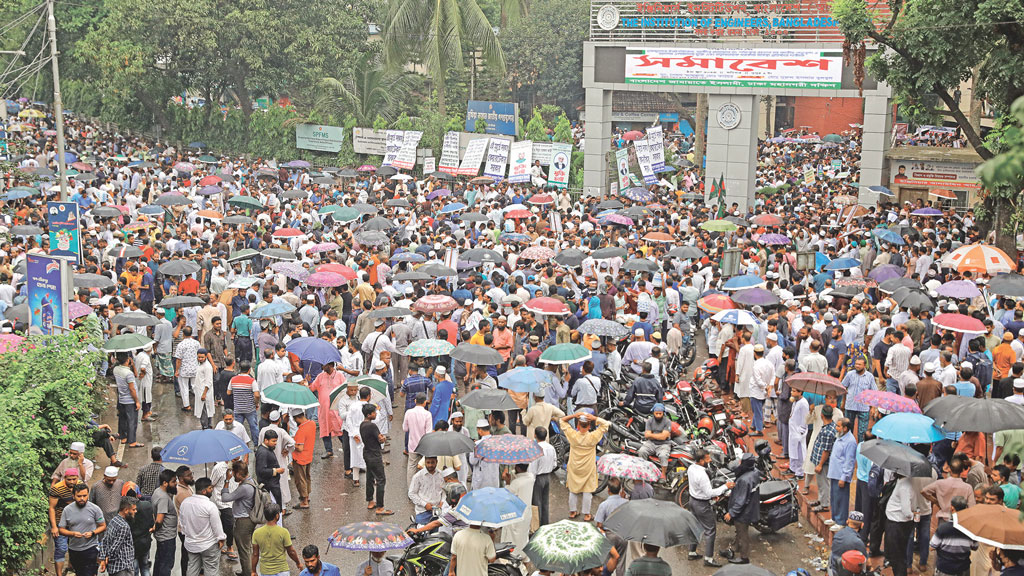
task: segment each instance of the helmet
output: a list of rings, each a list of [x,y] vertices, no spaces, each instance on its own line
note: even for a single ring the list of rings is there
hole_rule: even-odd
[[[678,422],[672,421],[670,427],[670,435],[673,437],[677,437],[683,434],[683,431],[681,427]]]
[[[698,430],[702,430],[711,435],[714,431],[714,422],[709,416],[705,416],[700,418],[697,425]]]
[[[841,563],[844,569],[855,574],[862,572],[867,559],[863,553],[857,550],[849,550],[841,556]]]
[[[445,486],[444,490],[445,500],[449,506],[454,507],[467,492],[466,486],[461,483],[453,483]]]
[[[738,438],[746,436],[749,432],[749,428],[745,422],[739,419],[734,419],[731,426],[729,430],[731,434]]]

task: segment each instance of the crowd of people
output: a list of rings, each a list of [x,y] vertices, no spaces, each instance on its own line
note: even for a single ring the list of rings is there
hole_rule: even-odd
[[[314,460],[343,477],[344,488],[364,488],[366,510],[383,519],[395,513],[384,492],[388,482],[405,486],[419,529],[453,533],[451,575],[482,576],[494,554],[492,538],[524,547],[532,530],[562,516],[601,527],[627,501],[658,496],[649,484],[609,480],[609,497],[593,506],[599,479],[595,462],[609,424],[596,410],[601,390],[628,370],[638,374],[621,400],[646,419],[644,453],[664,466],[668,431],[661,396],[673,385],[665,367],[693,326],[716,373],[712,392],[732,403],[756,436],[772,440],[784,469],[833,527],[832,574],[854,573],[847,552],[888,561],[895,576],[929,571],[929,550],[936,550],[935,574],[1020,574],[1024,568],[1020,551],[975,542],[950,524],[953,514],[981,503],[1018,508],[1024,431],[943,430],[941,439],[907,442],[932,464],[929,478],[900,474],[860,453],[891,409],[866,403],[861,392],[884,391],[921,409],[945,395],[1024,404],[1024,307],[986,287],[1011,265],[997,256],[951,261],[949,256],[982,240],[971,213],[889,202],[854,210],[834,198],[855,193],[859,145],[855,138],[833,145],[784,141],[761,143],[758,178],[779,191],[748,206],[687,199],[688,188],[701,189],[690,169],[680,169],[677,190],[657,185],[605,200],[507,183],[462,182],[438,173],[418,177],[376,166],[347,172],[233,157],[206,157],[204,150],[167,147],[103,132],[69,116],[68,149],[75,157],[70,197],[81,209],[82,261],[76,272],[104,276],[109,282],[76,291],[75,325],[92,326],[106,340],[132,331],[153,339],[135,351],[113,353],[98,370],[116,388],[118,429],[98,436],[110,462],[100,479],[83,443],[75,443],[52,477],[49,514],[58,576],[68,563],[76,575],[142,573],[169,576],[177,560],[184,576],[217,573],[223,556],[242,574],[302,573],[336,575],[314,542],[299,549],[283,524],[299,520],[327,487],[312,485]],[[708,475],[709,455],[700,453],[690,471],[690,508],[704,530],[688,556],[711,567],[753,560],[747,527],[756,521],[758,473],[744,456],[734,481],[714,486]],[[147,447],[139,424],[160,418],[182,428],[229,430],[254,452],[204,469],[164,466],[158,445],[132,482],[112,446]],[[15,165],[4,178],[6,188],[32,186],[45,193],[6,201],[7,225],[46,225],[45,204],[56,162],[46,117],[34,129],[10,134]],[[417,453],[421,438],[432,431],[458,431],[477,443],[492,435],[522,435],[537,441],[541,457],[508,467],[469,454],[435,457]],[[14,236],[0,246],[0,306],[9,319],[6,331],[26,332],[24,272],[17,267],[27,253],[48,250],[47,236]],[[466,490],[503,486],[527,504],[525,516],[488,536],[451,512]],[[484,410],[460,402],[471,392],[499,390],[503,374],[528,366],[546,370],[552,383],[534,392],[508,392],[515,409]],[[603,570],[639,576],[672,573],[653,545],[631,547],[608,531],[616,546]],[[267,389],[284,381],[306,386],[318,399],[315,409],[287,409],[263,398]],[[726,522],[735,526],[735,541],[715,555],[716,519],[709,502],[727,497]],[[288,346],[300,340],[318,339],[336,351],[338,360],[308,361]],[[561,466],[551,435],[564,435],[567,504],[549,502]],[[747,305],[729,299],[736,276],[769,295],[765,304]],[[543,352],[562,344],[580,344],[589,356],[571,364],[547,363]],[[463,343],[489,348],[501,356],[498,363],[462,361],[449,352]],[[809,373],[834,378],[840,388],[820,395],[788,384]],[[623,341],[579,330],[587,320],[607,320],[626,328]],[[717,321],[708,296],[720,296],[751,319]],[[977,333],[934,322],[936,314],[955,314],[985,326]],[[389,576],[395,568],[375,553],[356,574]],[[882,288],[877,272],[909,283],[913,298]],[[156,395],[180,397],[180,413],[154,412]],[[129,311],[156,318],[151,327],[117,323]],[[448,344],[441,355],[406,354],[421,343]],[[960,282],[976,288],[965,296],[943,296],[943,287]],[[384,466],[400,452],[407,460],[404,479]],[[345,279],[327,287],[306,281],[324,271]],[[358,383],[367,375],[387,383],[384,392]],[[529,303],[543,296],[556,302],[552,313]],[[822,258],[810,268],[797,261],[806,250]],[[701,255],[675,258],[669,252],[686,245]],[[725,255],[737,255],[737,270],[724,270]]]

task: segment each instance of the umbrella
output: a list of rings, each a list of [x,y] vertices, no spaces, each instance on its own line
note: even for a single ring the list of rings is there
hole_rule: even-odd
[[[898,233],[888,229],[876,229],[871,232],[880,241],[886,242],[897,245],[904,245],[905,241]]]
[[[844,270],[858,268],[862,265],[859,260],[852,258],[838,258],[831,261],[822,268],[827,271]]]
[[[934,420],[926,415],[904,412],[887,415],[876,422],[872,430],[875,436],[879,438],[909,444],[929,444],[941,440],[945,437],[943,432],[934,425]]]
[[[303,232],[295,228],[290,227],[286,227],[275,230],[272,234],[273,237],[278,238],[292,238],[302,236],[305,234]]]
[[[184,173],[189,173],[194,172],[196,168],[194,164],[187,162],[178,162],[173,166],[174,170]]]
[[[329,547],[357,551],[380,552],[407,548],[414,542],[401,527],[393,524],[380,522],[355,522],[344,526],[335,531],[328,539]]]
[[[368,313],[370,318],[378,319],[397,318],[412,315],[412,311],[408,308],[391,306],[392,307],[386,307],[373,310]]]
[[[838,379],[824,373],[808,372],[800,372],[786,378],[786,382],[790,387],[807,392],[822,395],[832,392],[842,396],[846,391]]]
[[[651,210],[643,206],[635,205],[628,208],[619,211],[619,214],[635,219],[650,215],[651,214]]]
[[[441,180],[454,180],[454,176],[446,172],[438,171],[433,171],[428,176]]]
[[[732,300],[737,303],[747,306],[774,306],[780,304],[780,299],[773,293],[763,288],[756,287],[736,291],[732,296]]]
[[[482,410],[515,410],[520,408],[518,406],[505,390],[489,389],[476,389],[463,396],[460,401],[461,405]]]
[[[294,408],[304,410],[310,408],[317,407],[319,404],[317,397],[309,388],[301,384],[289,382],[283,382],[271,385],[264,389],[261,395],[261,401],[273,403],[285,408]]]
[[[783,220],[779,217],[771,214],[760,214],[751,218],[751,223],[755,225],[773,227],[781,226],[783,224]]]
[[[645,137],[644,133],[637,130],[626,131],[622,136],[623,140],[632,141],[640,139]]]
[[[440,209],[439,214],[452,214],[464,210],[468,207],[466,204],[459,202],[454,202],[446,205]]]
[[[597,528],[589,523],[577,522],[566,519],[556,523],[542,526],[536,531],[523,550],[531,562],[538,570],[564,574],[576,574],[603,565],[612,547],[610,540]]]
[[[324,242],[315,245],[307,250],[307,253],[312,254],[316,254],[324,252],[328,252],[337,250],[341,247],[337,243],[333,242]]]
[[[1014,273],[1009,273],[1005,274],[998,274],[990,280],[988,287],[988,291],[993,294],[1018,298],[1024,297],[1024,276]]]
[[[256,319],[269,318],[289,314],[297,309],[294,306],[284,301],[275,301],[257,308],[250,313],[251,318]]]
[[[934,311],[935,306],[930,297],[921,290],[907,287],[901,287],[894,291],[892,296],[902,308],[910,309]]]
[[[416,271],[427,274],[435,278],[443,277],[456,276],[457,272],[456,270],[436,262],[430,262],[417,268]]]
[[[959,299],[972,299],[982,294],[974,282],[963,280],[956,280],[944,283],[936,289],[936,293],[945,297]]]
[[[169,276],[187,276],[198,272],[201,268],[198,262],[187,260],[172,260],[159,265],[159,272],[164,275]]]
[[[390,207],[404,208],[406,209],[411,208],[411,204],[406,199],[402,198],[394,199],[385,201],[385,206]]]
[[[502,364],[504,361],[503,357],[495,349],[481,345],[465,343],[460,343],[449,354],[452,359],[476,365],[495,366]]]
[[[114,218],[122,216],[122,212],[116,208],[109,206],[98,206],[92,210],[92,214],[97,217],[108,218]]]
[[[470,182],[474,184],[481,184],[488,185],[494,183],[494,178],[487,176],[481,176],[479,177],[473,178]]]
[[[542,455],[542,449],[536,441],[522,436],[505,434],[486,436],[476,443],[474,453],[477,458],[487,462],[503,464],[512,464],[525,463],[539,459]]]
[[[982,322],[973,317],[962,314],[954,313],[946,313],[937,315],[933,318],[932,323],[934,327],[967,334],[984,334],[987,330]]]
[[[979,399],[962,396],[944,396],[935,399],[925,407],[924,414],[933,418],[938,426],[950,431],[963,431],[993,433],[1005,430],[1024,429],[1024,407],[1010,402],[1000,402],[989,399]]]
[[[293,261],[298,260],[298,257],[293,253],[291,251],[279,248],[268,248],[261,251],[260,254],[270,259]]]
[[[31,316],[27,302],[8,308],[4,311],[4,317],[9,320],[29,322]]]
[[[912,211],[910,215],[917,216],[929,217],[934,216],[942,216],[942,211],[935,208],[927,207]]]
[[[789,245],[792,241],[790,238],[782,234],[766,233],[768,234],[761,234],[758,238],[758,242],[765,245]]]
[[[723,285],[722,289],[728,291],[738,290],[748,288],[763,286],[767,282],[759,276],[752,274],[744,274],[729,278]]]
[[[526,248],[520,255],[520,257],[531,260],[544,260],[544,261],[552,259],[556,254],[552,249],[543,246],[536,245]]]
[[[150,338],[141,334],[130,333],[115,336],[106,341],[102,347],[105,352],[128,352],[141,349],[154,341]]]
[[[251,196],[241,195],[237,195],[228,199],[227,203],[232,206],[243,209],[252,209],[259,210],[265,207],[258,199]]]
[[[219,186],[215,184],[205,186],[198,191],[198,194],[205,196],[210,196],[222,193],[225,190]]]
[[[140,311],[128,311],[116,315],[109,321],[113,324],[127,326],[142,327],[155,326],[161,322],[156,316]]]
[[[898,288],[905,287],[921,289],[922,285],[916,280],[900,276],[901,277],[891,278],[880,282],[878,286],[880,291],[891,294],[895,292]]]
[[[621,214],[609,214],[601,217],[599,224],[604,225],[610,225],[612,224],[626,226],[630,226],[634,225],[634,221],[630,218]]]
[[[489,221],[489,217],[478,212],[468,212],[460,215],[460,219],[464,221],[473,222],[484,222]]]
[[[631,187],[633,188],[628,188],[619,193],[620,195],[636,202],[651,202],[654,198],[654,194],[646,189],[638,187]]]
[[[526,302],[524,306],[527,310],[538,314],[551,315],[564,315],[570,312],[567,306],[561,301],[551,297],[537,297]]]
[[[421,297],[412,305],[413,309],[429,314],[442,313],[455,310],[460,307],[458,302],[450,296],[438,294],[434,294]]]
[[[748,311],[736,309],[727,309],[713,315],[712,319],[718,322],[739,325],[757,326],[756,318]]]
[[[358,173],[359,172],[374,172],[378,169],[375,166],[371,165],[362,165],[357,168]]]
[[[698,298],[697,307],[702,310],[709,313],[714,314],[722,311],[736,308],[735,304],[729,296],[715,293],[717,294],[710,294],[699,299]]]
[[[85,273],[81,274],[75,274],[73,277],[73,283],[75,288],[96,288],[100,289],[115,286],[116,284],[113,280],[106,276],[92,273]]]
[[[478,248],[476,249],[469,250],[460,255],[460,260],[465,261],[487,262],[494,263],[502,263],[506,262],[503,256],[495,250]]]
[[[978,244],[972,244],[960,247],[943,257],[941,262],[942,266],[954,268],[959,272],[972,271],[970,272],[993,275],[1015,270],[1014,261],[1001,250],[993,246]]]
[[[979,504],[955,513],[953,517],[953,526],[975,541],[1006,550],[1024,550],[1024,525],[1021,521],[1017,510],[1008,508],[1001,504],[995,505]]]
[[[92,313],[92,308],[89,306],[78,301],[73,301],[69,303],[69,319],[74,320]]]
[[[601,456],[597,463],[597,472],[603,475],[647,482],[657,482],[662,476],[660,469],[652,462],[627,454],[609,453]]]
[[[423,281],[428,281],[434,278],[428,274],[426,274],[416,271],[410,272],[402,272],[394,275],[393,279],[400,282]]]
[[[228,262],[236,262],[244,260],[248,260],[253,258],[259,255],[259,252],[253,249],[246,248],[239,251],[234,252],[230,253],[228,258]],[[233,217],[227,217],[232,219]]]
[[[12,235],[23,236],[28,236],[39,235],[43,233],[43,231],[41,227],[34,225],[15,225],[10,228],[10,232]]]
[[[879,283],[882,283],[890,279],[903,277],[905,273],[905,268],[890,264],[886,264],[872,269],[868,274],[869,277]]]
[[[535,393],[547,386],[557,384],[557,377],[551,372],[542,369],[526,366],[521,366],[498,375],[498,385],[503,388],[517,392],[524,392]]]
[[[363,202],[359,202],[352,205],[352,208],[359,212],[360,214],[365,215],[371,215],[376,214],[380,210],[378,208],[372,205]]]
[[[312,337],[301,337],[290,340],[286,346],[286,350],[290,353],[294,354],[302,361],[309,361],[318,363],[322,365],[333,362],[337,363],[341,361],[341,356],[336,346],[332,343],[320,338]],[[263,307],[265,308],[274,305],[271,304]]]
[[[122,245],[110,253],[110,255],[119,258],[137,258],[143,256],[143,252],[139,247],[127,245]]]
[[[428,433],[422,436],[416,448],[416,453],[424,457],[453,456],[466,454],[476,451],[476,446],[473,440],[464,434],[452,431],[439,431]]]
[[[357,278],[357,272],[350,267],[342,264],[332,262],[318,265],[314,271],[315,272],[330,272],[342,276],[347,282]]]
[[[426,261],[426,257],[421,254],[414,252],[399,252],[391,256],[391,262],[406,262],[421,263]]]
[[[921,410],[916,401],[911,398],[909,398],[885,391],[871,389],[867,389],[860,392],[855,399],[856,402],[875,407],[890,413],[908,413],[921,414]]]
[[[390,239],[388,235],[382,232],[376,231],[356,232],[355,239],[360,245],[374,246],[378,246],[390,243]]]
[[[441,197],[445,197],[450,195],[451,191],[446,188],[440,188],[434,190],[425,196],[429,200],[434,200]]]
[[[167,193],[163,193],[152,202],[158,206],[183,206],[192,204],[193,201],[179,194]]]
[[[272,263],[270,267],[273,271],[291,279],[301,282],[305,280],[309,275],[309,271],[296,262],[282,261]]]
[[[932,466],[928,459],[915,450],[903,444],[887,440],[874,439],[863,442],[860,446],[860,454],[875,464],[884,469],[893,471],[905,477],[932,477]]]
[[[362,215],[359,211],[352,207],[336,207],[331,215],[336,222],[346,223],[354,221],[361,217]]]
[[[570,343],[564,343],[551,346],[544,350],[540,357],[539,361],[547,364],[564,365],[574,364],[591,358],[592,353],[583,346],[578,344]]]
[[[175,437],[162,449],[161,456],[163,462],[172,465],[195,465],[229,461],[251,452],[248,446],[233,433],[226,430],[205,429],[207,430],[195,430]]]
[[[622,270],[654,273],[659,271],[658,263],[642,258],[631,258],[624,263],[621,267]]]
[[[208,303],[204,300],[194,296],[172,296],[163,299],[158,305],[159,307],[164,308],[176,309],[197,306],[202,306]]]
[[[556,263],[564,267],[580,267],[586,258],[585,254],[579,250],[574,248],[569,248],[559,252],[551,259]]]
[[[347,280],[339,274],[325,271],[311,273],[304,281],[308,286],[324,288],[322,287],[336,287],[347,283]]]
[[[409,344],[406,349],[405,355],[412,357],[437,357],[449,354],[455,346],[446,340],[434,339],[424,339],[422,340],[417,340]]]
[[[454,509],[455,515],[461,518],[471,525],[496,528],[517,522],[525,514],[526,504],[511,492],[503,488],[486,487],[470,491],[465,494]]]
[[[397,226],[391,220],[381,217],[374,217],[361,224],[358,230],[371,231],[388,231],[393,229]]]
[[[736,224],[728,220],[720,219],[715,220],[711,220],[703,222],[698,227],[702,229],[713,232],[730,232],[735,231],[738,227]]]
[[[592,257],[596,260],[626,257],[628,253],[624,248],[618,247],[607,247],[596,250],[592,253]]]
[[[692,246],[682,246],[671,249],[667,254],[668,257],[682,259],[698,260],[707,256],[704,252],[697,248]]]
[[[658,546],[663,548],[681,545],[697,544],[703,531],[697,519],[692,513],[671,502],[651,498],[630,501],[616,509],[609,517],[603,527],[627,540]]]
[[[617,340],[624,338],[630,334],[629,328],[617,322],[599,318],[585,320],[577,329],[582,334],[587,334],[602,337],[613,338]]]

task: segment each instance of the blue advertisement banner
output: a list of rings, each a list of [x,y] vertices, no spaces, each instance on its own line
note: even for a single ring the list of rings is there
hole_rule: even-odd
[[[468,100],[465,128],[465,132],[475,132],[477,120],[482,120],[487,124],[486,134],[499,134],[517,136],[518,122],[518,104],[510,103]]]
[[[49,254],[68,258],[77,263],[81,263],[81,248],[79,206],[76,202],[48,202],[47,207],[49,234]]]
[[[28,302],[30,317],[29,333],[48,335],[57,333],[56,327],[67,328],[67,296],[65,283],[67,262],[59,258],[29,253],[26,257],[26,270],[28,290]]]

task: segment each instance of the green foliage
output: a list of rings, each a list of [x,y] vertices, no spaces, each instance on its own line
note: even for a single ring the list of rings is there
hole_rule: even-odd
[[[393,125],[394,129],[399,130],[413,130],[415,126],[412,120],[403,112],[396,120]]]
[[[474,132],[480,134],[486,133],[487,129],[487,123],[485,120],[478,118],[474,124]]]
[[[572,143],[573,141],[570,121],[563,112],[558,118],[553,129],[553,142]]]
[[[63,457],[71,441],[91,442],[87,426],[91,413],[100,407],[101,389],[94,388],[95,366],[102,355],[87,350],[87,345],[100,346],[88,327],[69,334],[53,337],[30,337],[19,351],[0,354],[0,424],[6,432],[0,436],[0,469],[4,476],[4,489],[0,504],[0,573],[12,573],[20,570],[37,549],[37,542],[47,529],[48,475]]]
[[[548,140],[545,124],[543,118],[540,114],[539,109],[535,108],[532,115],[523,132],[525,140],[538,141]]]
[[[315,108],[336,114],[353,116],[359,126],[369,125],[378,116],[387,121],[392,121],[398,116],[397,111],[406,95],[410,84],[405,74],[385,69],[378,49],[363,53],[342,78],[327,77],[321,80],[320,85],[325,91],[325,95],[316,101]]]
[[[1024,203],[1021,198],[1020,191],[1024,186],[1024,119],[1024,96],[1012,103],[1010,115],[1000,119],[998,128],[989,134],[990,148],[1002,150],[978,168],[977,173],[988,192],[986,201],[978,212],[985,216],[993,216],[987,213],[993,200],[997,200],[1008,208],[1007,231],[1012,233],[1024,223]]]

